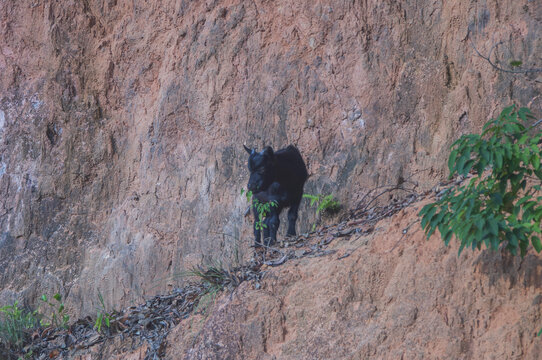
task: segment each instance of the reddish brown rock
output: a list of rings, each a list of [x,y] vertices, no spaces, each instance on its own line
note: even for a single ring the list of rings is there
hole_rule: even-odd
[[[81,350],[78,354],[68,357],[77,360],[109,359],[113,360],[144,360],[148,347],[145,343],[141,343],[130,341],[134,339],[124,339],[122,340],[118,337],[114,337],[112,341],[97,345],[89,349]]]
[[[461,133],[479,129],[483,122],[513,100],[533,108],[540,115],[541,99],[539,73],[519,77],[494,70],[487,62],[474,54],[470,40],[485,54],[501,39],[506,44],[494,54],[505,62],[513,56],[529,67],[541,67],[541,7],[530,1],[502,1],[479,4],[466,1],[400,3],[396,1],[337,2],[305,1],[109,1],[2,1],[0,7],[0,304],[20,298],[33,302],[42,294],[63,293],[74,316],[94,313],[99,289],[109,307],[121,308],[178,283],[177,274],[191,264],[212,258],[230,261],[238,255],[249,257],[250,225],[242,218],[247,203],[239,194],[247,179],[243,142],[252,146],[297,144],[306,159],[311,175],[306,187],[308,193],[335,193],[346,208],[355,204],[370,186],[399,183],[419,169],[417,180],[426,189],[445,173],[446,148]],[[363,354],[372,352],[375,344],[386,343],[381,327],[364,337]],[[405,326],[419,317],[408,301],[395,321]],[[307,231],[315,220],[314,211],[304,206],[298,231]],[[373,258],[375,269],[390,271],[386,263]],[[471,343],[448,345],[445,341],[433,347],[469,347]],[[270,338],[270,350],[288,334]]]
[[[330,245],[341,253],[347,251],[352,254],[347,257],[335,256],[295,259],[280,267],[269,269],[260,289],[256,290],[253,283],[244,283],[231,295],[223,295],[205,319],[189,319],[178,325],[168,337],[168,359],[370,359],[539,359],[542,343],[536,335],[542,325],[540,296],[542,260],[531,252],[523,260],[503,253],[484,251],[475,253],[466,250],[457,258],[457,243],[447,249],[436,235],[428,242],[418,224],[411,226],[422,204],[417,204],[378,224],[372,236],[353,236],[347,240],[336,240]]]

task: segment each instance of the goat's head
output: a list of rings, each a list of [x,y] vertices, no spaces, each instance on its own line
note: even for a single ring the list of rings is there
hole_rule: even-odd
[[[275,180],[275,166],[274,151],[270,146],[266,147],[260,152],[256,152],[256,149],[251,149],[244,145],[245,150],[249,153],[248,168],[250,172],[250,176],[247,187],[249,191],[256,192],[266,190],[269,185]]]

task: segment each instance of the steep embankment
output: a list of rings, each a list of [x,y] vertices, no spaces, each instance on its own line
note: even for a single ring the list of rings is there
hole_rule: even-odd
[[[233,293],[223,293],[214,304],[203,307],[169,331],[166,341],[140,342],[134,338],[115,339],[85,350],[71,352],[73,359],[141,359],[153,353],[165,353],[165,359],[446,359],[538,359],[542,346],[542,340],[535,335],[542,325],[541,306],[542,260],[532,252],[522,259],[499,252],[479,251],[474,253],[466,250],[457,258],[457,245],[446,248],[435,235],[427,242],[417,220],[417,213],[427,200],[409,206],[375,224],[362,218],[325,229],[307,239],[299,239],[292,252],[289,248],[278,249],[285,254],[290,253],[289,260],[277,267],[262,267],[263,279],[243,282]],[[140,322],[150,321],[152,316],[145,315]],[[149,344],[158,344],[151,352]]]
[[[542,100],[537,73],[518,77],[496,70],[474,54],[470,40],[486,55],[497,41],[505,41],[494,53],[505,67],[511,58],[523,60],[524,66],[540,67],[542,7],[535,1],[380,1],[217,1],[38,0],[0,1],[0,305],[19,299],[35,302],[42,293],[61,292],[74,316],[94,313],[100,288],[108,307],[123,307],[176,285],[169,277],[206,257],[231,259],[238,250],[248,256],[250,226],[241,218],[247,203],[238,195],[247,178],[242,142],[253,146],[297,144],[306,159],[311,175],[305,191],[312,193],[334,193],[348,207],[356,204],[367,188],[388,183],[397,184],[421,168],[420,184],[428,188],[443,174],[447,147],[460,133],[476,129],[511,99],[539,111]],[[378,284],[391,277],[395,263],[365,256],[379,272],[374,281]],[[298,230],[307,231],[315,216],[304,208]],[[469,278],[451,270],[445,272],[460,283]],[[417,293],[431,291],[416,281]],[[424,251],[421,243],[409,251]],[[363,292],[363,299],[380,296]],[[335,263],[348,264],[353,256]]]
[[[371,234],[335,239],[328,248],[338,252],[328,256],[295,260],[284,266],[269,270],[257,291],[251,283],[245,283],[231,296],[222,297],[204,323],[185,321],[169,336],[169,359],[175,359],[177,353],[191,359],[444,359],[538,359],[542,348],[542,341],[535,335],[542,325],[541,309],[542,259],[532,253],[522,259],[487,251],[473,253],[466,251],[458,258],[456,245],[446,248],[436,236],[426,242],[416,216],[422,204],[416,204],[378,223]]]

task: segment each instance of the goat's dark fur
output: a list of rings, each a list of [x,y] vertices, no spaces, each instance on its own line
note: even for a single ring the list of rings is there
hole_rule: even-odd
[[[276,235],[280,223],[279,216],[283,208],[289,207],[288,216],[288,226],[287,235],[294,237],[296,233],[295,226],[298,216],[298,212],[303,193],[303,187],[308,175],[305,164],[298,149],[293,144],[285,148],[274,152],[271,147],[266,147],[263,151],[258,152],[245,146],[245,150],[249,153],[248,165],[250,176],[247,187],[253,194],[253,198],[263,203],[276,201],[277,206],[271,208],[264,221],[265,226],[263,234],[266,245],[276,242]],[[255,227],[258,219],[257,209],[253,206],[255,218],[254,233],[256,246],[261,245],[261,231]]]

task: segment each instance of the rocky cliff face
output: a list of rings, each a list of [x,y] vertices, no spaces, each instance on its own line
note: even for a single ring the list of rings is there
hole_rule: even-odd
[[[31,301],[43,293],[62,292],[76,315],[94,312],[99,288],[110,306],[120,307],[167,289],[175,280],[170,277],[204,257],[231,259],[239,252],[249,254],[250,226],[242,217],[247,204],[239,194],[248,177],[242,143],[255,146],[296,144],[304,155],[311,175],[305,192],[334,193],[346,207],[354,205],[370,186],[400,183],[420,169],[419,182],[426,188],[443,175],[447,147],[460,133],[479,129],[482,123],[513,99],[541,114],[540,72],[517,76],[496,70],[474,53],[471,42],[486,55],[497,42],[504,41],[493,53],[505,67],[509,59],[521,59],[525,67],[539,67],[542,62],[542,7],[535,1],[432,2],[422,1],[405,4],[394,1],[155,1],[149,2],[114,0],[55,1],[38,0],[31,2],[1,1],[0,9],[0,303],[23,297]],[[306,232],[315,216],[305,208],[298,229]],[[375,265],[389,276],[385,263]]]
[[[538,256],[529,253],[523,260],[504,254],[486,251],[475,253],[467,252],[457,257],[458,244],[446,249],[437,236],[428,241],[418,225],[412,226],[422,205],[417,204],[377,224],[371,235],[355,235],[332,242],[328,249],[338,251],[328,256],[295,260],[275,269],[268,269],[260,288],[255,290],[253,283],[245,283],[232,295],[223,295],[205,321],[192,319],[184,321],[169,335],[168,359],[470,359],[538,359],[542,348],[542,342],[536,335],[542,321],[540,308],[542,280],[539,275],[542,268],[542,262]]]
[[[83,350],[65,350],[73,359],[145,359],[161,351],[160,358],[169,359],[483,359],[539,359],[542,342],[536,335],[542,325],[541,307],[542,261],[533,251],[523,259],[501,252],[465,250],[458,258],[458,243],[446,248],[436,235],[427,242],[417,220],[417,213],[428,200],[424,200],[402,210],[393,216],[371,225],[357,219],[335,227],[330,227],[291,247],[278,249],[285,254],[289,254],[287,262],[277,267],[261,267],[262,280],[245,281],[232,292],[225,292],[213,303],[198,307],[192,315],[171,329],[165,340],[142,343],[133,338],[116,336],[102,344]],[[150,321],[150,316],[140,321]],[[77,349],[85,346],[71,346]]]

